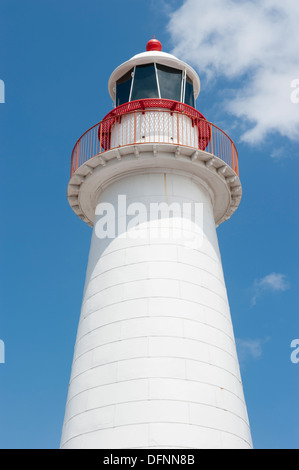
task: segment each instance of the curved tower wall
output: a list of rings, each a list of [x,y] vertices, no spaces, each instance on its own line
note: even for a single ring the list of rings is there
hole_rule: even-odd
[[[194,148],[198,148],[198,127],[193,123],[191,118],[185,115],[161,110],[153,110],[145,113],[137,112],[122,116],[120,121],[113,124],[111,131],[111,147],[114,148],[125,145],[154,142],[163,143],[173,143],[181,145],[185,145]]]
[[[99,197],[97,206],[89,257],[83,301],[76,343],[61,443],[61,448],[250,448],[252,445],[232,326],[214,220],[212,202],[207,186],[197,178],[176,171],[147,169],[141,174],[131,174],[110,184]],[[137,232],[127,226],[133,215],[121,215],[116,227],[116,238],[102,239],[100,231],[102,203],[110,203],[121,212],[118,195],[126,196],[126,208],[130,207],[131,213],[146,211]],[[171,217],[165,212],[150,219],[150,205],[154,203],[177,204]],[[198,209],[199,218],[185,210],[187,202]]]

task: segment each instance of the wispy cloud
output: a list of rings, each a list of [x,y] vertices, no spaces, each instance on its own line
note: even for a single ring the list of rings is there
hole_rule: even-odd
[[[271,273],[260,279],[256,279],[253,285],[253,289],[252,306],[256,305],[257,298],[262,295],[263,292],[268,291],[285,291],[291,287],[287,279],[286,275],[279,273]]]
[[[299,57],[297,45],[299,41],[299,30],[298,26],[299,4],[298,0],[237,0],[185,0],[182,6],[171,13],[168,27],[174,46],[173,53],[194,65],[200,73],[209,78],[217,79],[223,77],[238,80],[238,85],[231,99],[221,103],[226,110],[241,119],[246,128],[242,135],[242,140],[252,144],[260,142],[271,132],[275,132],[292,140],[299,140],[299,119],[298,104],[292,103],[290,98],[292,90],[291,85],[294,79],[299,78]]]
[[[283,147],[279,147],[277,148],[276,148],[271,152],[270,157],[274,159],[275,160],[280,160],[284,158],[287,154],[287,150]]]
[[[236,343],[238,354],[238,356],[240,363],[243,363],[250,359],[258,359],[262,356],[263,352],[263,345],[270,340],[270,338],[260,339],[243,339],[237,338]]]

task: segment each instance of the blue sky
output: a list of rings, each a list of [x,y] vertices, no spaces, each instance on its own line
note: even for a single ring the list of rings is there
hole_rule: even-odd
[[[236,9],[233,0],[211,0],[204,10],[193,12],[194,0],[178,1],[113,0],[109,2],[93,0],[0,0],[0,78],[5,84],[5,103],[0,104],[0,119],[1,263],[0,338],[6,345],[6,363],[0,365],[0,448],[57,448],[59,443],[76,332],[79,316],[91,233],[91,229],[75,216],[67,203],[66,192],[69,177],[71,151],[78,137],[110,111],[112,104],[107,89],[108,77],[119,64],[145,49],[146,42],[155,34],[166,52],[174,52],[195,67],[201,78],[202,89],[196,106],[208,119],[229,133],[238,147],[243,197],[240,207],[232,219],[219,227],[218,235],[236,339],[238,344],[242,377],[255,448],[298,448],[299,436],[298,387],[299,365],[291,363],[291,341],[299,336],[297,284],[298,280],[298,134],[299,104],[289,104],[290,80],[299,78],[299,65],[292,60],[295,43],[290,36],[281,41],[280,49],[272,48],[271,37],[280,34],[277,16],[290,23],[288,30],[292,32],[295,0],[287,0],[282,7],[274,0],[271,13],[257,7],[254,1],[242,1],[244,10]],[[234,26],[241,22],[253,8],[248,32]],[[226,30],[225,16],[220,9],[230,5],[233,21]],[[259,32],[263,31],[263,20],[270,43],[264,48],[259,46],[267,40]],[[233,47],[239,37],[242,47]]]

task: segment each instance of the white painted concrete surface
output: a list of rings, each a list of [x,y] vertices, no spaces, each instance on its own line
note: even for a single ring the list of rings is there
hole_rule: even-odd
[[[242,195],[242,188],[239,178],[231,167],[222,160],[207,152],[194,149],[186,146],[161,143],[143,143],[134,145],[120,146],[119,148],[106,151],[98,156],[93,157],[78,168],[71,178],[68,185],[68,200],[74,212],[85,222],[93,227],[95,219],[95,213],[98,200],[101,193],[114,182],[130,175],[139,175],[147,173],[163,172],[181,174],[190,177],[194,180],[198,179],[208,189],[213,205],[214,220],[217,226],[229,219],[239,206]]]
[[[111,132],[111,148],[133,144],[154,142],[163,143],[174,143],[191,147],[198,148],[198,128],[187,115],[175,113],[171,114],[168,110],[147,110],[147,113],[138,112],[129,114],[122,116],[121,122],[115,122],[112,127]]]
[[[81,315],[78,329],[61,442],[61,448],[249,448],[252,444],[223,273],[215,226],[212,203],[208,193],[201,184],[190,176],[167,172],[154,173],[149,169],[143,174],[128,176],[114,182],[101,193],[97,206],[88,264]],[[190,229],[182,230],[179,237],[165,237],[165,232],[151,236],[153,226],[171,227],[174,219],[165,214],[160,222],[155,220],[142,223],[138,238],[125,237],[123,233],[114,239],[100,239],[96,236],[101,202],[110,202],[116,207],[119,194],[127,196],[127,204],[142,202],[148,209],[151,202],[177,202],[181,207],[187,202],[203,204],[203,219],[192,224],[198,233],[197,243],[190,243]],[[176,212],[174,220],[179,221],[181,216]],[[127,215],[125,223],[133,218]]]

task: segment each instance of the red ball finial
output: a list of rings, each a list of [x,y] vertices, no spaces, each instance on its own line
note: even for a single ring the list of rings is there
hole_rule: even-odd
[[[155,36],[153,36],[153,39],[149,40],[146,46],[146,51],[161,51],[162,49],[162,44],[156,38],[155,40]]]

